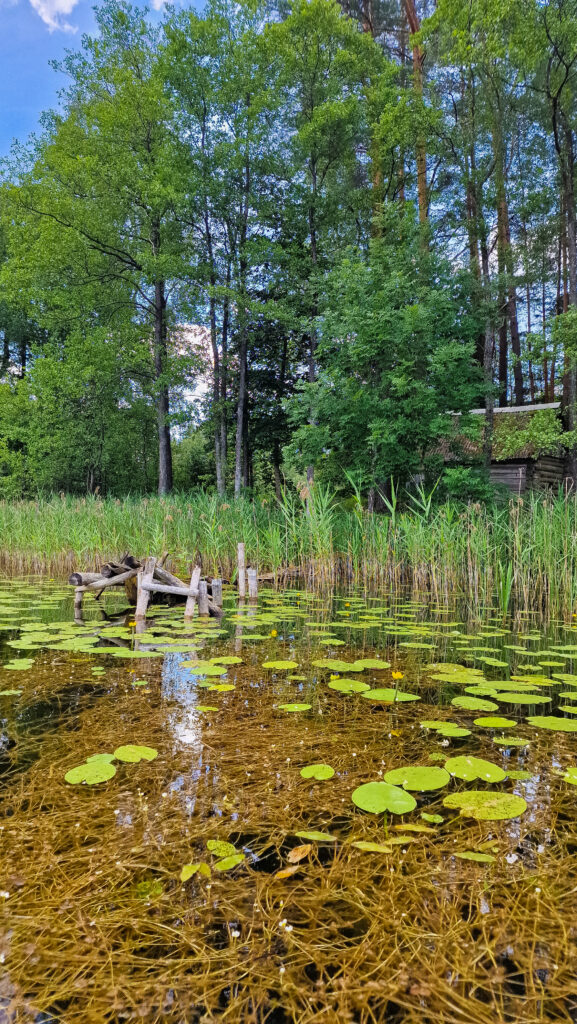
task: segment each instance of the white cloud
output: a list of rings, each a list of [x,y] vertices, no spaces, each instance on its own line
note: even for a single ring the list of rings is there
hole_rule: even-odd
[[[151,0],[151,5],[154,10],[161,11],[165,5],[168,0]]]
[[[51,31],[57,30],[69,32],[76,32],[77,28],[65,20],[65,16],[70,14],[73,9],[77,4],[79,0],[30,0],[31,5]]]

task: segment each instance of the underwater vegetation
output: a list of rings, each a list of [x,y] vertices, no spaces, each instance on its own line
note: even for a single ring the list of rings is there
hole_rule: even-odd
[[[307,1024],[331,1020],[367,1024],[503,1024],[577,1020],[577,672],[577,626],[571,616],[543,622],[530,610],[505,619],[498,604],[471,618],[467,606],[379,590],[308,591],[295,587],[262,590],[256,606],[225,593],[225,617],[184,623],[182,609],[156,606],[139,634],[120,593],[88,606],[85,625],[74,624],[68,586],[25,577],[0,580],[0,769],[1,775],[0,1020],[16,1024],[117,1024],[121,1022]]]

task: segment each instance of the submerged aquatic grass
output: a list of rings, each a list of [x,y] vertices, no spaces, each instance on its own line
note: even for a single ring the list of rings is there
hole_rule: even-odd
[[[343,580],[388,587],[410,585],[447,602],[459,591],[473,608],[488,604],[497,593],[501,616],[521,607],[536,608],[547,614],[572,613],[577,607],[577,497],[572,495],[533,494],[496,506],[445,504],[429,509],[425,516],[416,507],[392,516],[366,513],[359,505],[350,511],[324,488],[316,487],[306,504],[288,491],[282,502],[244,498],[230,502],[202,492],[164,498],[56,498],[0,503],[0,568],[7,572],[45,571],[63,574],[79,567],[89,569],[127,549],[141,555],[170,551],[177,565],[187,568],[196,552],[201,552],[205,572],[231,579],[235,572],[237,542],[245,541],[248,562],[280,577],[288,570],[328,585]]]
[[[241,606],[227,593],[222,624],[196,620],[185,630],[181,610],[152,609],[145,632],[137,634],[119,596],[106,596],[103,615],[89,602],[85,627],[73,625],[66,587],[24,580],[0,583],[0,638],[29,642],[30,666],[18,675],[19,692],[0,703],[4,743],[0,750],[2,789],[0,945],[4,971],[2,1013],[16,1024],[114,1024],[133,1019],[145,1024],[316,1024],[327,1020],[357,1024],[433,1024],[572,1021],[576,1018],[576,822],[577,740],[549,722],[577,724],[560,707],[577,653],[571,651],[562,680],[543,674],[551,699],[544,717],[530,704],[501,704],[529,651],[546,651],[577,636],[571,621],[543,627],[534,615],[505,621],[487,609],[480,627],[458,611],[407,595],[261,590],[258,606]],[[507,720],[453,704],[472,679],[486,683]],[[419,701],[367,701],[355,680],[374,690],[407,688]],[[327,659],[316,632],[339,620],[339,656]],[[494,743],[506,721],[527,745],[508,749]],[[14,647],[0,646],[0,687],[14,679],[5,669]],[[211,704],[200,702],[217,666],[227,688],[210,691]],[[503,668],[480,660],[478,646],[490,646]],[[112,657],[115,650],[137,650],[139,661]],[[297,663],[299,672],[262,666]],[[426,635],[427,648],[405,645]],[[369,630],[354,628],[370,618]]]

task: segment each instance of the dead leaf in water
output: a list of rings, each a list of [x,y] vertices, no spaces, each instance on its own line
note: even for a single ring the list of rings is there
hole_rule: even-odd
[[[295,864],[308,856],[312,849],[312,844],[303,844],[292,849],[289,853],[287,858],[290,864]]]

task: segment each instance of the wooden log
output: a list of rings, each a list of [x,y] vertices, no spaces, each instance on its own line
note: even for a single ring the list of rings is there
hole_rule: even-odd
[[[152,583],[153,576],[156,563],[156,558],[150,557],[145,560],[144,566],[138,577],[138,592],[135,616],[135,620],[144,620],[146,617],[146,613],[150,597],[150,592],[145,588],[145,584]]]
[[[256,569],[249,568],[247,569],[248,589],[249,600],[256,601],[258,597],[258,592],[257,573]]]
[[[189,590],[188,584],[161,566],[157,565],[155,568],[154,576],[154,580],[167,585],[182,587]]]
[[[209,616],[209,605],[207,588],[207,584],[205,580],[200,580],[198,586],[198,598],[199,616]]]
[[[199,593],[198,589],[194,591],[190,588],[184,586],[180,587],[172,585],[157,583],[152,580],[143,580],[141,584],[141,588],[149,593],[158,593],[170,595],[197,598]]]
[[[128,569],[125,573],[109,578],[100,577],[82,588],[86,591],[99,591],[111,586],[118,586],[123,584],[127,580],[136,577],[138,573],[138,569]]]
[[[223,604],[222,587],[222,579],[213,577],[211,587],[211,595],[215,607],[221,609]]]
[[[196,590],[197,592],[201,573],[201,566],[196,564],[191,575],[190,586],[191,591]],[[184,615],[185,620],[193,618],[196,598],[191,595],[187,600]]]
[[[74,572],[69,577],[69,584],[78,587],[85,586],[102,578],[101,573],[90,573]]]
[[[239,598],[244,599],[246,595],[246,573],[245,568],[246,564],[245,559],[245,546],[244,542],[239,542],[237,550],[238,578],[238,592]]]

